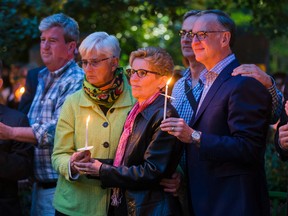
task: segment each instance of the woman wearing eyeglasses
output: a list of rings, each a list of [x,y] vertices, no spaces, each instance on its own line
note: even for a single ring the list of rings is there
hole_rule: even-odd
[[[165,86],[168,79],[172,76],[173,66],[173,61],[170,55],[161,48],[149,47],[140,49],[131,53],[130,58],[131,69],[127,70],[130,80],[133,96],[138,100],[130,112],[126,120],[116,153],[113,165],[106,164],[94,159],[86,158],[86,162],[75,162],[75,166],[78,172],[84,172],[94,177],[99,177],[101,184],[104,188],[113,188],[112,199],[112,206],[114,206],[114,215],[181,215],[179,205],[178,198],[173,196],[173,194],[164,192],[159,183],[162,178],[166,177],[170,177],[177,167],[182,151],[182,146],[173,136],[166,132],[161,131],[160,126],[163,117],[164,97],[160,92]],[[178,116],[175,110],[170,103],[168,103],[167,112],[167,117]]]
[[[56,210],[55,215],[83,215],[87,216],[102,215],[107,215],[110,202],[110,195],[111,189],[105,189],[101,187],[101,182],[97,180],[89,178],[84,172],[80,173],[74,166],[74,161],[85,161],[84,155],[89,155],[89,157],[102,159],[106,162],[114,158],[116,150],[125,120],[135,101],[132,95],[130,87],[121,67],[118,66],[119,61],[120,51],[119,42],[115,37],[104,32],[96,32],[84,39],[79,48],[81,56],[81,64],[85,72],[85,75],[82,89],[72,95],[64,102],[58,122],[56,131],[52,161],[53,167],[59,174],[54,201],[54,206]],[[89,151],[77,152],[78,149],[85,147],[86,137],[88,145],[94,147]],[[90,120],[86,130],[87,117],[90,116]]]

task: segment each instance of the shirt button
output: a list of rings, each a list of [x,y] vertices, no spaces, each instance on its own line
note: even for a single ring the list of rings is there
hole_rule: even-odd
[[[107,128],[109,124],[108,123],[108,122],[105,122],[101,125],[106,128],[106,126]]]
[[[112,108],[110,111],[110,113],[113,113],[115,110],[115,108]]]
[[[103,144],[104,148],[108,148],[109,147],[109,143],[108,142],[104,142]]]

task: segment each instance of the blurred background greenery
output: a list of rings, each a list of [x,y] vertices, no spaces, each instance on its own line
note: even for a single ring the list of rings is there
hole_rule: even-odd
[[[275,1],[267,0],[224,0],[220,1],[212,0],[159,0],[155,1],[151,0],[61,0],[54,1],[50,0],[1,0],[0,27],[0,56],[7,65],[17,62],[25,62],[33,61],[31,54],[29,60],[29,52],[35,45],[39,43],[39,36],[38,25],[42,18],[55,13],[62,12],[74,18],[78,21],[80,28],[82,38],[95,31],[105,31],[116,36],[120,41],[122,49],[121,64],[126,65],[128,61],[128,57],[131,51],[137,48],[149,45],[160,46],[167,49],[171,54],[175,60],[175,64],[182,65],[182,58],[180,49],[178,32],[181,27],[182,16],[187,11],[193,9],[219,9],[223,10],[232,16],[238,26],[239,32],[250,35],[255,35],[261,39],[256,41],[265,41],[261,44],[257,44],[253,42],[249,45],[249,38],[241,40],[238,47],[243,48],[239,50],[240,56],[246,56],[246,58],[240,58],[241,63],[250,63],[265,64],[265,69],[269,72],[284,71],[285,73],[288,63],[284,60],[288,58],[287,40],[288,24],[287,26],[288,14],[288,7],[287,0],[279,0]],[[263,46],[265,49],[263,53]]]
[[[39,36],[38,26],[41,19],[54,13],[62,12],[74,18],[79,24],[82,39],[89,34],[96,31],[105,31],[116,36],[119,40],[122,49],[121,60],[121,65],[126,66],[130,52],[138,48],[150,45],[165,48],[173,57],[176,65],[183,65],[183,61],[180,46],[180,39],[178,35],[184,13],[192,9],[220,9],[228,13],[237,24],[239,37],[234,50],[241,63],[254,63],[261,65],[263,69],[272,74],[279,72],[287,73],[288,63],[288,23],[288,4],[287,0],[199,0],[108,0],[0,0],[0,57],[7,66],[20,62],[25,63],[34,62],[39,63]],[[266,158],[266,168],[269,191],[287,191],[287,182],[288,168],[287,164],[279,160],[273,144],[273,128],[267,145]],[[27,207],[30,201],[26,199]],[[29,206],[25,210],[29,211]]]

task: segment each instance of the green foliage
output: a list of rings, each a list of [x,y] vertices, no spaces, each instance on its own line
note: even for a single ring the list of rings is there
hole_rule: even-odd
[[[174,59],[176,64],[182,64],[181,52],[179,44],[179,40],[178,31],[181,27],[182,15],[189,10],[194,9],[202,9],[217,8],[225,11],[232,16],[238,26],[246,26],[253,25],[253,30],[263,33],[272,38],[279,37],[287,32],[288,6],[284,0],[273,1],[269,0],[258,0],[254,1],[246,0],[197,0],[193,1],[185,0],[99,0],[95,1],[91,0],[60,0],[56,1],[48,0],[1,0],[0,27],[0,58],[5,59],[5,62],[9,64],[16,61],[28,61],[28,50],[32,44],[39,43],[39,37],[38,26],[41,19],[51,14],[62,12],[74,18],[78,21],[80,28],[83,37],[95,31],[104,31],[116,35],[121,44],[122,50],[121,64],[128,64],[128,57],[131,51],[143,46],[151,45],[160,46],[167,49],[171,54]]]
[[[25,13],[19,14],[18,9],[16,8],[21,8],[23,5],[18,1],[14,1],[6,1],[2,2],[1,8],[0,19],[0,58],[4,59],[9,62],[12,59],[16,59],[21,58],[19,54],[23,54],[32,43],[33,39],[39,37],[38,28],[38,21],[36,16],[27,16],[28,11]]]
[[[270,61],[271,71],[276,72],[283,71],[281,72],[287,73],[287,69],[288,63],[287,65],[288,53],[288,48],[287,50],[288,44],[288,36],[281,36],[283,37],[279,37],[273,40],[273,42],[270,47],[270,57],[271,55]]]

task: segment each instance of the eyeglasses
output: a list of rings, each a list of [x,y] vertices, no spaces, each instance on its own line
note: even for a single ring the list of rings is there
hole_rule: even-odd
[[[180,29],[182,30],[179,31],[179,35],[182,39],[183,38],[187,35],[188,38],[191,38],[191,34],[193,33],[192,30],[188,31]]]
[[[136,73],[139,78],[142,78],[146,76],[148,72],[149,73],[156,74],[156,75],[160,75],[160,73],[147,70],[143,69],[137,69],[139,70],[131,69],[126,69],[127,74],[130,78],[132,75],[132,74]]]
[[[221,31],[199,31],[195,33],[192,32],[192,30],[188,31],[182,30],[179,31],[179,37],[180,35],[183,39],[186,34],[189,39],[193,39],[195,35],[196,37],[199,41],[200,41],[204,40],[208,35],[208,33],[215,33],[226,32],[225,30]]]
[[[86,68],[88,65],[89,63],[91,67],[97,67],[100,62],[107,60],[111,58],[114,58],[114,56],[111,57],[109,57],[98,60],[94,59],[89,60],[91,61],[86,60],[82,60],[78,62],[81,67]]]

